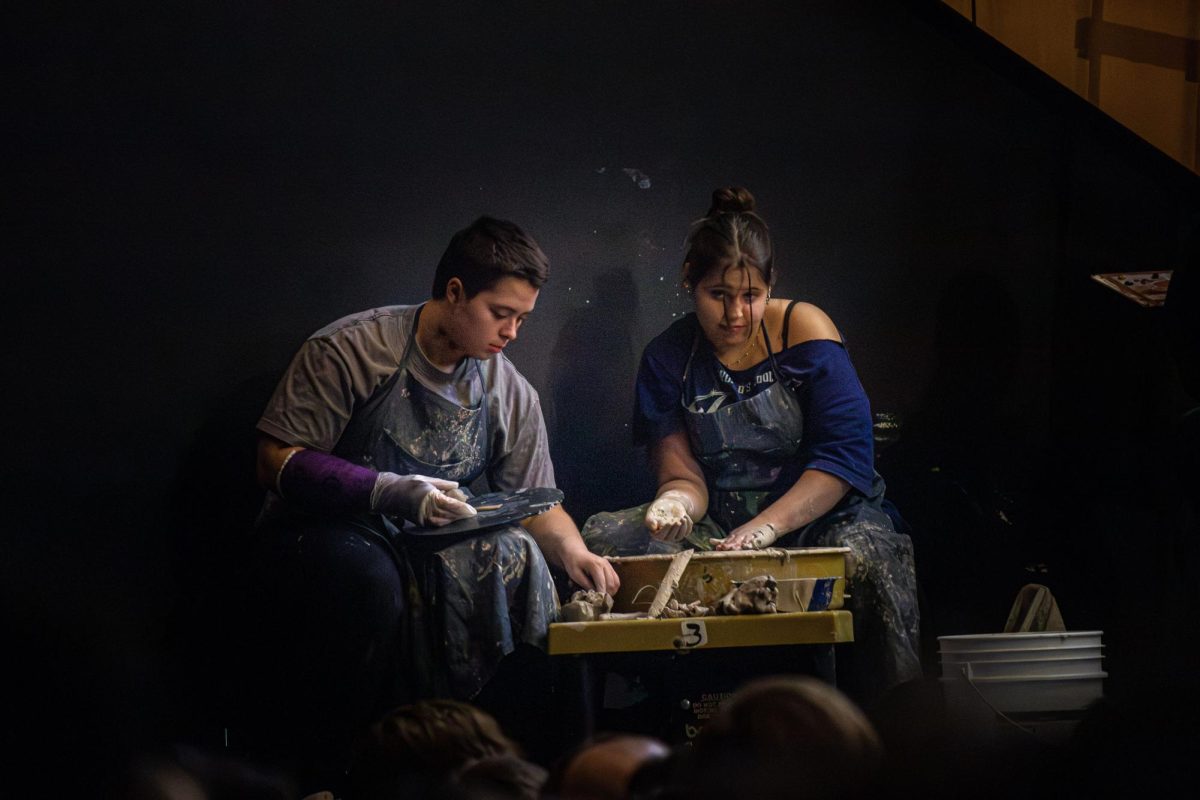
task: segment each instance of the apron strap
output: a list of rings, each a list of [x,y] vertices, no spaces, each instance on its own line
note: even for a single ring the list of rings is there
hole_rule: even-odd
[[[760,320],[760,328],[764,338],[764,343],[774,372],[775,380],[779,381],[781,376],[770,341],[768,331],[765,325],[765,320]],[[681,380],[685,383],[700,341],[701,331],[697,330],[693,338],[690,352],[685,365]],[[787,342],[788,323],[790,320],[790,312],[799,300],[792,300],[786,310],[783,331],[783,343],[786,350]]]
[[[687,379],[693,359],[697,351],[701,334],[701,332],[698,328],[694,335],[692,342],[691,349],[682,374],[681,383],[686,384]],[[682,392],[681,397],[682,400]]]
[[[785,311],[782,329],[782,343],[783,349],[787,349],[788,345],[788,339],[791,314],[795,306],[800,301],[797,299],[793,299],[789,303]]]
[[[771,362],[775,382],[780,382],[782,377],[777,364],[773,350],[770,344],[769,333],[765,325],[765,320],[760,320],[760,326],[764,339],[764,344],[767,350],[768,356]]]
[[[396,371],[386,384],[391,383],[407,365],[413,347],[416,343],[416,337],[421,313],[424,308],[425,302],[417,307],[411,327],[409,336]],[[487,383],[479,359],[472,358],[475,376],[479,382],[480,390],[480,399],[475,408],[483,409],[486,418],[487,392]],[[471,408],[469,405],[464,408]]]

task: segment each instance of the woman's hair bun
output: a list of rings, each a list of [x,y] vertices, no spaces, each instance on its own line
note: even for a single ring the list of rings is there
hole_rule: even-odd
[[[743,187],[723,187],[713,191],[711,206],[706,216],[712,216],[723,213],[740,213],[753,212],[755,208],[755,200],[750,191]]]

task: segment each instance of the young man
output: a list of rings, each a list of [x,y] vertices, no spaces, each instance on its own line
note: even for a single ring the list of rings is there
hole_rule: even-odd
[[[256,531],[264,564],[259,590],[271,609],[282,652],[301,654],[282,666],[291,696],[303,697],[312,719],[345,719],[340,732],[346,734],[402,701],[428,696],[474,697],[519,643],[542,646],[559,601],[546,561],[559,566],[579,586],[615,593],[619,581],[609,562],[588,552],[570,516],[560,507],[513,526],[469,538],[396,536],[404,519],[428,527],[473,514],[460,487],[501,491],[555,484],[538,394],[502,354],[532,310],[547,274],[547,259],[534,240],[512,223],[485,217],[455,235],[437,267],[431,299],[420,306],[388,306],[345,317],[312,335],[296,355],[259,421],[258,477],[268,494]]]

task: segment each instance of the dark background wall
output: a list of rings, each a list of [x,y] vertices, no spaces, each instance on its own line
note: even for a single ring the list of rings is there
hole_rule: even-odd
[[[47,3],[35,18],[13,21],[13,197],[5,374],[12,411],[4,476],[8,513],[3,582],[14,616],[46,615],[45,630],[80,644],[124,679],[137,703],[117,705],[131,736],[173,724],[204,703],[206,678],[229,666],[201,647],[213,631],[196,626],[197,609],[236,607],[220,572],[246,532],[259,498],[252,479],[253,421],[301,339],[331,319],[372,306],[422,300],[447,238],[483,212],[513,219],[536,235],[553,262],[552,278],[511,356],[542,394],[560,477],[575,517],[644,499],[651,489],[626,438],[633,374],[642,345],[688,307],[676,288],[684,234],[719,184],[750,186],[774,234],[782,268],[777,295],[806,298],[827,310],[843,332],[875,410],[896,412],[906,425],[900,443],[881,454],[881,468],[911,523],[931,601],[930,633],[999,630],[1016,590],[1028,579],[1052,584],[1070,627],[1110,629],[1109,669],[1116,679],[1146,641],[1112,644],[1142,621],[1114,599],[1108,579],[1134,571],[1152,588],[1163,569],[1153,544],[1174,501],[1162,463],[1174,419],[1187,403],[1162,347],[1160,320],[1088,280],[1090,272],[1169,268],[1198,207],[1195,176],[1088,113],[925,3],[618,2],[461,4],[337,4],[149,3],[105,7]],[[190,670],[180,682],[168,667],[183,629]]]

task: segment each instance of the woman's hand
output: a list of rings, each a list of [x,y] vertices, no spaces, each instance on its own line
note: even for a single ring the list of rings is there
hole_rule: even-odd
[[[780,534],[774,525],[769,522],[756,522],[752,521],[735,529],[725,539],[711,539],[716,550],[736,550],[759,549],[771,546],[778,538]]]
[[[800,529],[814,521],[832,509],[849,491],[850,485],[843,478],[815,469],[804,470],[798,480],[785,494],[756,517],[745,524],[736,528],[724,539],[712,539],[715,549],[722,550],[760,549],[773,545],[780,536]]]
[[[691,452],[686,432],[677,431],[662,438],[654,447],[651,453],[658,478],[658,490],[656,498],[650,505],[644,519],[644,524],[653,539],[668,542],[679,542],[691,533],[695,521],[704,517],[708,503],[708,496],[702,469]]]
[[[683,492],[676,490],[667,490],[649,505],[643,522],[653,538],[667,542],[677,542],[686,538],[693,530],[692,509],[692,501]]]

